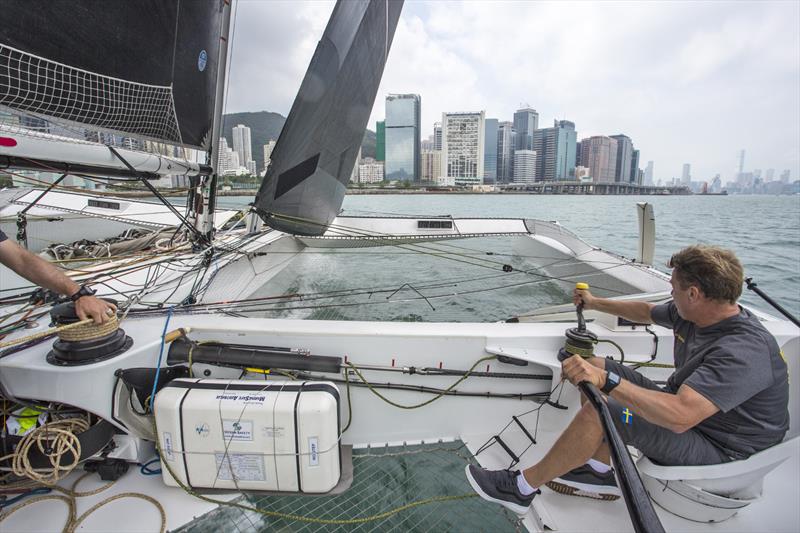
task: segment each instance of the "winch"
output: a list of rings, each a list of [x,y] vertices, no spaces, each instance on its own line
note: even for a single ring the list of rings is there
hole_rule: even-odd
[[[109,321],[99,326],[93,323],[75,327],[59,332],[59,339],[54,342],[52,349],[47,356],[48,363],[61,366],[74,366],[90,364],[108,359],[125,352],[133,343],[132,339],[120,328],[116,315],[112,315]],[[52,321],[55,326],[62,326],[76,323],[81,321],[76,312],[74,302],[66,302],[53,306],[50,312]],[[116,305],[116,301],[105,299],[109,302]]]

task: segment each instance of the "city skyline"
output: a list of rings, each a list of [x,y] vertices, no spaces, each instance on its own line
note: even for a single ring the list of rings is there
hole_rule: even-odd
[[[538,111],[540,125],[563,119],[576,123],[578,139],[622,132],[634,139],[644,161],[655,160],[655,180],[681,177],[683,163],[691,162],[694,179],[711,179],[719,173],[726,182],[734,177],[737,150],[747,148],[749,168],[790,169],[793,176],[800,175],[800,68],[798,58],[800,7],[795,2],[658,4],[612,3],[441,3],[408,2],[404,8],[378,95],[401,93],[420,94],[423,101],[421,127],[424,138],[442,112],[485,110],[486,116],[511,121],[515,110],[527,104]],[[287,113],[330,13],[333,3],[272,3],[239,3],[227,112],[266,110]],[[383,117],[383,99],[378,97],[368,127]],[[522,42],[530,51],[522,56],[499,53],[497,48],[518,49]]]

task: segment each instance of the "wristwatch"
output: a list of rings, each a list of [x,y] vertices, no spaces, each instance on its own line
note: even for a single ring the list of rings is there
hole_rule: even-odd
[[[95,294],[96,290],[91,289],[86,285],[81,285],[78,291],[69,297],[71,301],[75,302],[79,299],[84,296],[91,296]]]
[[[607,371],[606,374],[605,384],[601,389],[602,392],[608,395],[618,386],[621,380],[620,376],[614,372],[610,371]]]

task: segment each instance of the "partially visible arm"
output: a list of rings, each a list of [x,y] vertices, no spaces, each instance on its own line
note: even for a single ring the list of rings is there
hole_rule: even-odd
[[[636,323],[645,324],[650,324],[654,322],[651,316],[651,310],[656,305],[645,302],[635,301],[621,301],[595,297],[587,290],[575,289],[573,295],[574,303],[577,305],[583,302],[585,310],[595,310],[621,317]]]
[[[69,297],[74,294],[80,289],[80,285],[71,279],[55,266],[50,263],[26,250],[10,240],[0,241],[0,263],[4,264],[19,275],[37,285]],[[109,317],[116,309],[114,305],[93,296],[83,296],[75,302],[76,313],[81,320],[91,317],[97,325],[107,321]]]
[[[79,290],[80,286],[52,264],[35,255],[8,239],[0,243],[0,262],[21,276],[35,284],[66,296],[70,296]]]
[[[720,410],[711,401],[688,386],[683,384],[676,394],[654,391],[637,386],[623,379],[619,385],[611,392],[611,396],[626,405],[652,423],[665,427],[676,433],[682,433],[692,428]]]
[[[683,384],[676,394],[645,389],[623,379],[617,387],[611,392],[611,396],[627,406],[650,422],[666,428],[677,433],[682,433],[693,427],[719,410],[711,401],[688,386]],[[605,385],[606,372],[601,368],[602,359],[584,360],[579,356],[573,356],[561,363],[563,374],[573,385],[586,381],[593,384],[599,389]]]

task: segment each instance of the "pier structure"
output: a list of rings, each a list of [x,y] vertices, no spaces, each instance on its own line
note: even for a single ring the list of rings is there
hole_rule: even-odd
[[[673,186],[675,187],[641,185],[629,183],[615,182],[599,182],[601,183],[570,181],[543,181],[527,184],[509,184],[496,186],[499,192],[515,192],[536,194],[619,195],[687,195],[692,194],[688,186]]]

